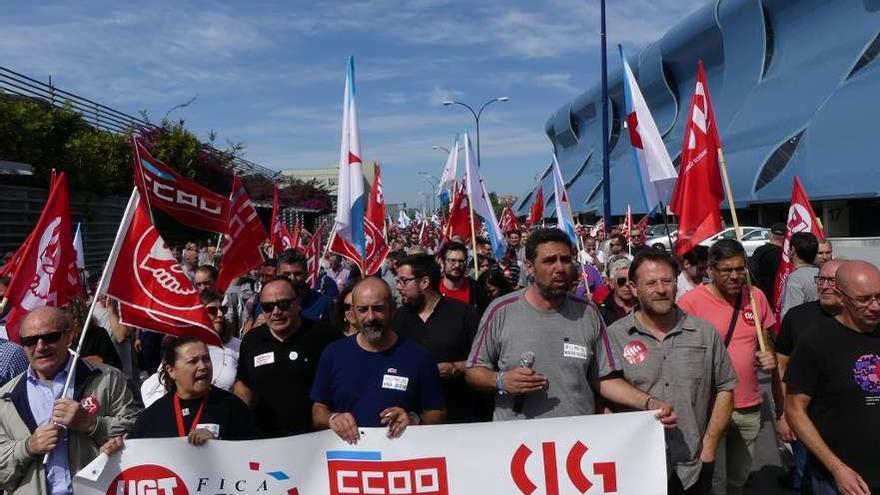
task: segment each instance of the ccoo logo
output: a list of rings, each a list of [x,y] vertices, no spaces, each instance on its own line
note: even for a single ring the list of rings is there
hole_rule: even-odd
[[[167,468],[157,465],[146,464],[124,469],[110,484],[105,495],[189,495],[188,489],[181,478]]]

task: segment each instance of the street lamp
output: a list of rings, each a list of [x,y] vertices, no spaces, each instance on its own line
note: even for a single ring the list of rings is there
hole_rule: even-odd
[[[422,171],[417,174],[422,176],[425,181],[430,184],[432,188],[431,205],[431,211],[433,212],[435,208],[435,199],[437,192],[437,188],[440,182],[438,178],[426,172]]]
[[[510,99],[507,95],[501,97],[493,98],[482,105],[478,111],[476,111],[469,105],[463,102],[455,100],[449,100],[441,102],[444,106],[459,105],[464,107],[471,112],[475,120],[476,128],[477,163],[479,168],[481,159],[480,150],[480,128],[479,123],[481,114],[486,107],[495,102],[506,102]]]
[[[442,151],[446,153],[447,154],[451,153],[451,152],[448,148],[441,146],[434,145],[433,147],[432,145],[432,149],[438,151]]]

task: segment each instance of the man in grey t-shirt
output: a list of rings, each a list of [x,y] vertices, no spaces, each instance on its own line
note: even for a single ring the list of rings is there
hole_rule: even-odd
[[[535,282],[525,289],[498,299],[491,304],[484,314],[467,363],[466,380],[474,389],[497,392],[493,420],[543,418],[590,414],[596,413],[594,390],[607,399],[635,409],[661,409],[658,417],[666,427],[674,427],[677,419],[672,406],[637,389],[620,377],[620,359],[613,351],[603,325],[594,307],[569,295],[571,265],[573,261],[573,246],[567,235],[558,229],[541,229],[530,235],[526,247],[526,267]],[[524,365],[528,356],[533,356],[533,366]]]
[[[792,235],[789,244],[789,249],[787,255],[791,260],[792,270],[785,284],[781,314],[784,317],[788,310],[801,304],[818,300],[818,292],[816,282],[819,270],[814,264],[819,246],[818,240],[811,232],[799,232]]]

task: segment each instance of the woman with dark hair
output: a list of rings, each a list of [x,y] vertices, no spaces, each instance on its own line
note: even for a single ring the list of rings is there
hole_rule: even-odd
[[[231,391],[236,379],[240,344],[240,340],[232,335],[232,329],[225,317],[228,307],[221,305],[222,295],[212,290],[205,290],[200,294],[201,302],[204,304],[215,331],[220,337],[224,347],[207,346],[213,367],[212,385],[227,391]],[[165,394],[165,386],[161,372],[165,364],[163,360],[158,372],[150,376],[141,386],[141,394],[146,408]],[[166,337],[163,341],[164,348],[172,337]]]
[[[228,440],[243,440],[257,438],[253,419],[249,410],[238,397],[211,384],[213,368],[208,346],[200,340],[187,337],[173,340],[165,347],[160,374],[166,393],[142,412],[135,425],[131,438],[150,438],[187,437],[190,444],[198,446],[213,438]]]
[[[516,289],[497,266],[494,266],[481,274],[476,283],[485,290],[481,291],[484,295],[483,300],[477,301],[477,310],[478,314],[482,314],[491,302],[495,299],[511,292]]]
[[[356,324],[356,319],[352,307],[352,295],[354,284],[349,284],[341,292],[339,298],[339,302],[336,306],[336,325],[342,337],[348,337],[357,334],[358,330]]]

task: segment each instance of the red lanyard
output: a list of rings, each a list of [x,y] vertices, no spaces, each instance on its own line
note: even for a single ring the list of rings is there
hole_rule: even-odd
[[[173,404],[175,409],[178,434],[179,437],[187,436],[189,432],[185,432],[184,427],[183,414],[180,405],[178,394],[175,392],[173,396]],[[190,427],[190,433],[198,424],[201,416],[206,404],[208,398],[207,393],[202,400]]]

